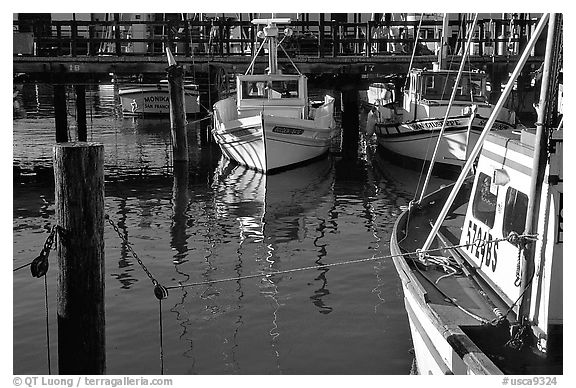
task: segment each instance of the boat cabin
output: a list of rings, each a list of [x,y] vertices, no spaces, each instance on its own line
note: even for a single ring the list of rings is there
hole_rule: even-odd
[[[433,70],[411,69],[409,76],[409,86],[404,92],[404,109],[409,112],[416,110],[419,105],[432,106],[439,105],[446,105],[449,101],[458,75],[458,71],[442,70]],[[453,104],[460,109],[462,105],[469,105],[473,103],[479,105],[488,105],[487,76],[485,73],[467,71],[462,73]]]
[[[303,119],[306,118],[308,105],[307,96],[307,78],[303,75],[271,74],[260,75],[241,75],[237,77],[237,105],[239,118],[253,116],[262,112],[268,115],[280,115],[284,117],[290,117]]]
[[[460,244],[469,244],[478,239],[486,241],[507,238],[512,232],[520,236],[524,233],[529,203],[530,188],[532,177],[537,172],[533,171],[534,130],[526,130],[520,131],[507,130],[489,134],[481,152],[471,197],[462,229]],[[531,317],[544,333],[548,332],[549,326],[562,324],[562,281],[552,283],[549,279],[562,279],[562,256],[563,234],[562,201],[562,142],[557,140],[554,151],[550,156],[550,166],[545,173],[542,185],[542,202],[539,213],[538,241],[534,242],[536,251],[535,264],[536,272],[534,276]],[[488,284],[510,305],[517,300],[521,292],[520,282],[519,243],[504,240],[493,244],[467,246],[463,252]],[[562,131],[555,131],[560,139]]]

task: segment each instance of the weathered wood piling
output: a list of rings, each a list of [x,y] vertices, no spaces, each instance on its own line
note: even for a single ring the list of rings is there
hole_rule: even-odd
[[[53,87],[54,103],[55,116],[56,138],[56,142],[59,143],[68,142],[67,114],[66,95],[65,85],[58,79]]]
[[[188,150],[186,126],[186,115],[184,103],[185,99],[183,81],[184,71],[182,67],[177,65],[168,49],[167,52],[170,66],[167,69],[167,75],[169,86],[171,133],[173,149],[173,158],[174,162],[188,162]]]
[[[342,154],[345,159],[355,159],[358,154],[359,132],[359,101],[357,88],[351,86],[344,88],[341,92],[342,129]]]
[[[56,224],[58,228],[57,241],[57,250],[59,267],[57,300],[58,330],[58,358],[60,374],[103,374],[105,370],[105,326],[104,293],[104,150],[103,144],[83,143],[61,143],[54,146],[54,158]]]
[[[87,133],[86,110],[86,102],[85,91],[86,89],[84,84],[75,84],[76,104],[76,111],[77,131],[78,141],[87,141]]]

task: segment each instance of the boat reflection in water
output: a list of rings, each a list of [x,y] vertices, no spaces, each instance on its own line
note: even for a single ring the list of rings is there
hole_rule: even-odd
[[[318,204],[320,197],[328,195],[334,180],[334,176],[331,159],[326,158],[298,168],[271,175],[267,175],[234,163],[223,157],[220,161],[215,173],[214,186],[218,193],[216,197],[217,205],[217,216],[222,218],[233,217],[238,221],[241,241],[250,238],[258,242],[268,239],[278,243],[294,240],[301,240],[306,232],[305,217],[305,210],[315,208]]]

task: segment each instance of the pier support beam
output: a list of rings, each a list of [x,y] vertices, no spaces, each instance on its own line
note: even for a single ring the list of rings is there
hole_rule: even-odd
[[[75,85],[76,103],[76,111],[77,131],[78,141],[87,141],[87,132],[86,111],[85,84],[79,84]]]
[[[186,114],[184,104],[185,94],[184,96],[183,76],[184,72],[182,66],[172,65],[167,68],[167,72],[169,87],[170,109],[171,132],[173,148],[173,158],[174,162],[188,162],[188,147],[186,127]]]
[[[66,98],[66,94],[65,85],[63,82],[62,77],[57,77],[56,82],[53,87],[54,103],[55,120],[56,134],[56,142],[59,143],[68,142],[67,114]]]
[[[354,159],[358,156],[359,133],[359,107],[358,90],[351,86],[344,88],[341,92],[342,129],[342,150],[343,158],[348,159]]]
[[[104,298],[104,148],[102,144],[90,143],[62,143],[54,147],[55,202],[56,224],[58,228],[57,249],[59,267],[57,300],[58,306],[58,358],[60,374],[105,374],[105,321]]]

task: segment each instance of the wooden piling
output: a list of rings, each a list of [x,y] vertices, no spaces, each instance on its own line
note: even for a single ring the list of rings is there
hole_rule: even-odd
[[[61,77],[57,77],[56,83],[53,87],[54,103],[55,120],[56,134],[56,142],[61,143],[68,142],[67,114],[66,98],[66,94],[65,85],[61,81]]]
[[[93,143],[61,143],[54,146],[54,159],[56,224],[58,228],[57,249],[59,267],[57,300],[58,304],[58,358],[60,374],[105,374],[104,259],[104,145]]]
[[[186,114],[184,104],[184,95],[183,76],[184,72],[182,67],[175,64],[167,67],[167,72],[169,87],[170,109],[171,132],[173,148],[173,162],[182,161],[188,162],[188,151],[186,127]]]
[[[186,255],[188,249],[186,245],[187,239],[187,225],[188,217],[186,213],[190,199],[190,196],[188,191],[189,175],[188,163],[179,162],[174,164],[173,197],[172,195],[173,211],[173,221],[170,230],[171,239],[170,246],[177,251],[174,261],[180,263]]]
[[[341,95],[342,125],[342,153],[344,158],[349,159],[356,159],[358,153],[359,135],[359,109],[358,90],[354,88],[347,88],[342,90]]]
[[[79,84],[75,85],[76,103],[76,111],[77,131],[78,141],[87,141],[87,133],[86,110],[85,85]]]

